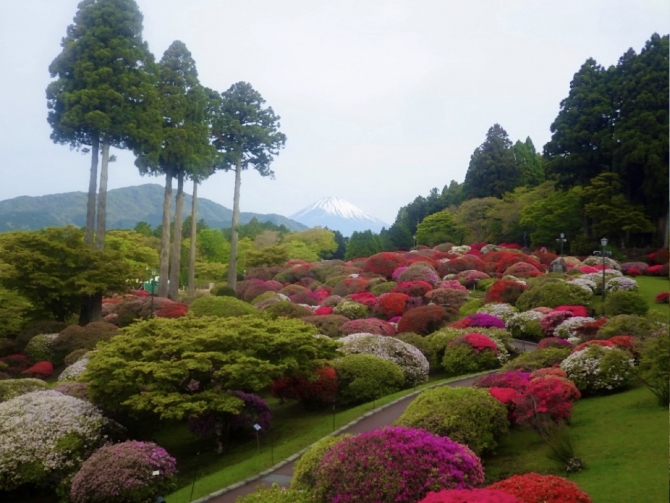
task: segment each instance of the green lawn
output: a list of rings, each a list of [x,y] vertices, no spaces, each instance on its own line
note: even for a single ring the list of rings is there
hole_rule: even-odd
[[[662,304],[655,302],[655,297],[660,293],[664,291],[670,291],[670,278],[664,277],[640,276],[636,278],[636,280],[639,286],[639,292],[645,299],[650,307],[650,312],[657,312],[666,315],[670,313],[669,304]]]
[[[628,391],[604,397],[582,399],[575,404],[572,423],[570,429],[578,456],[586,462],[587,470],[567,476],[592,497],[593,503],[668,502],[668,410],[657,405],[656,399],[645,387],[638,387]],[[534,432],[516,430],[503,440],[496,454],[483,459],[488,481],[495,481],[513,474],[528,472],[549,473],[564,476],[560,464],[547,458],[548,449]]]

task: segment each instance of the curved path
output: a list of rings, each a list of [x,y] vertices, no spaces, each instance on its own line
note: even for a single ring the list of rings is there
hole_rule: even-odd
[[[210,494],[193,502],[198,503],[210,502],[215,503],[235,503],[236,499],[253,492],[260,486],[269,486],[274,483],[284,486],[288,486],[292,477],[294,464],[301,455],[312,446],[310,446],[263,472],[254,476]],[[338,435],[344,433],[358,434],[391,424],[396,421],[418,394],[427,389],[442,386],[463,387],[471,385],[487,372],[475,376],[465,377],[446,383],[440,383],[417,391],[365,414],[358,419],[333,432],[332,435]],[[533,343],[514,339],[514,345],[519,351],[524,352],[534,350],[537,345]],[[487,373],[496,373],[497,369]]]

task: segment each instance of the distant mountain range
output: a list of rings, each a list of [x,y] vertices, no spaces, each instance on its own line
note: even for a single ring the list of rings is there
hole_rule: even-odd
[[[85,225],[86,216],[87,194],[83,192],[71,192],[36,197],[22,196],[16,198],[0,201],[0,232],[16,230],[30,230],[53,226],[64,226],[70,224],[81,227]],[[139,221],[145,221],[154,227],[161,224],[164,187],[156,183],[109,190],[107,196],[107,229],[132,229]],[[203,219],[210,228],[231,228],[232,210],[205,198],[198,198],[197,220]],[[283,225],[292,231],[305,230],[308,226],[277,214],[260,214],[248,212],[240,212],[240,223],[245,224],[255,217],[261,222],[271,222],[277,225]],[[192,195],[184,194],[184,219],[189,215],[192,202]],[[174,199],[171,208],[173,216],[175,206]]]
[[[384,227],[390,227],[386,223],[376,218],[369,215],[354,205],[343,199],[335,197],[328,197],[319,200],[288,217],[309,227],[320,226],[339,231],[345,236],[349,236],[355,231],[363,231],[370,230],[377,233]]]

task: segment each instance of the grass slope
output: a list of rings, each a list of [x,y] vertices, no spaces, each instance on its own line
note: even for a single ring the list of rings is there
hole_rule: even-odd
[[[585,461],[588,469],[568,477],[592,497],[594,503],[668,502],[668,411],[657,405],[656,399],[645,387],[638,387],[628,391],[609,396],[583,399],[575,404],[572,423],[570,427],[577,455]],[[535,472],[566,476],[559,464],[547,458],[548,450],[534,432],[516,430],[502,441],[496,454],[484,459],[487,480],[492,482],[516,473]]]
[[[666,277],[640,276],[636,278],[636,280],[639,286],[639,292],[644,298],[647,303],[650,307],[650,312],[656,312],[667,315],[669,312],[669,304],[662,304],[655,302],[655,297],[660,293],[666,291],[670,291],[670,279]]]

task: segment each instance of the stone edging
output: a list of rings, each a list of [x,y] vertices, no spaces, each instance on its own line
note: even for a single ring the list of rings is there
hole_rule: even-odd
[[[410,397],[415,396],[426,390],[459,382],[475,377],[496,373],[499,369],[492,370],[464,376],[445,382],[433,384],[407,394],[382,406],[373,409],[306,447],[269,468],[259,473],[216,491],[198,499],[192,501],[192,503],[204,503],[214,498],[218,497],[236,489],[261,479],[282,467],[296,460],[309,449],[324,438],[338,435],[356,424],[369,417]],[[518,341],[529,344],[533,347],[537,345],[526,341]]]

